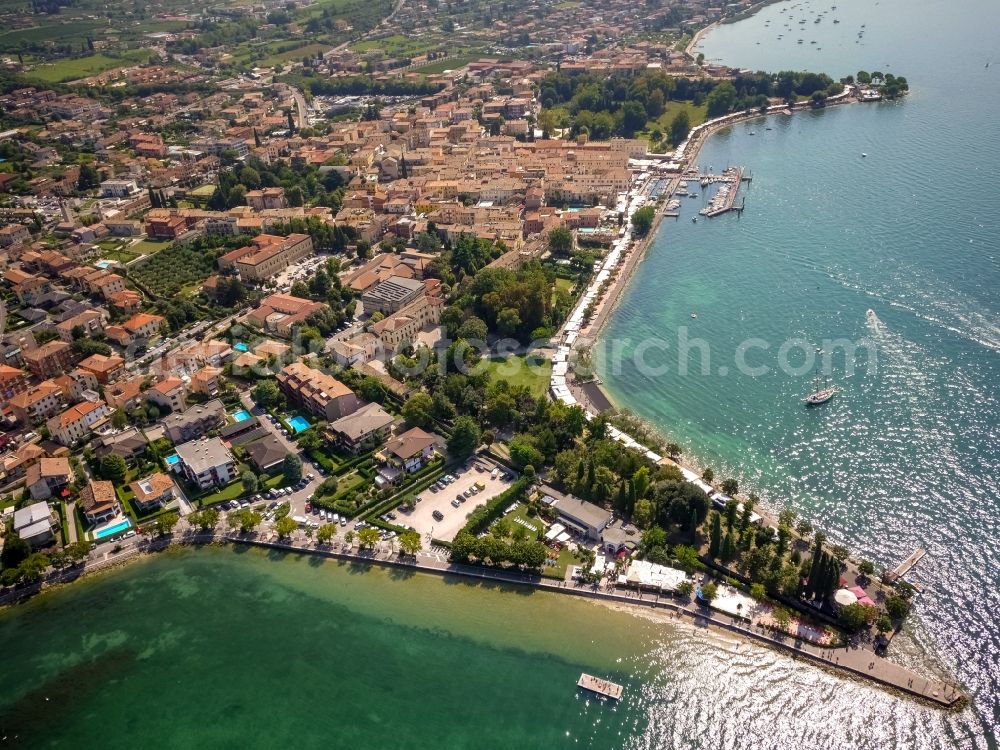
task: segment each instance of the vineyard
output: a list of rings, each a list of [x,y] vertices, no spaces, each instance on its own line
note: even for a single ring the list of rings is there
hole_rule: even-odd
[[[203,281],[214,272],[216,263],[216,254],[210,251],[196,250],[186,247],[173,246],[157,252],[147,260],[137,263],[131,267],[131,275],[138,282],[160,298],[174,297],[185,286]]]

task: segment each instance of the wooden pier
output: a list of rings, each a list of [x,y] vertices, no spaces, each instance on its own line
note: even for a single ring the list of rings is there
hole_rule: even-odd
[[[889,577],[893,580],[903,577],[917,564],[921,561],[926,554],[926,549],[920,548],[915,551],[898,566],[890,572]]]
[[[623,690],[623,686],[585,673],[582,673],[577,683],[578,687],[603,697],[609,698],[615,700],[620,700]]]

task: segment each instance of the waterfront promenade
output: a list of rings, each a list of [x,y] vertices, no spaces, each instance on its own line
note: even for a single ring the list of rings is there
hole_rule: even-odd
[[[138,537],[117,553],[104,553],[101,557],[87,560],[83,565],[54,574],[41,583],[8,592],[0,597],[0,605],[12,604],[44,589],[75,580],[87,574],[116,567],[149,552],[162,551],[174,545],[243,544],[272,550],[278,553],[307,554],[358,565],[376,565],[443,576],[458,576],[492,583],[525,586],[560,594],[589,598],[620,605],[645,607],[681,622],[689,622],[697,627],[715,628],[748,638],[838,673],[863,678],[942,707],[958,706],[966,697],[955,685],[917,673],[883,658],[864,647],[823,648],[792,636],[775,633],[752,620],[734,617],[671,596],[543,578],[536,574],[451,563],[439,552],[427,551],[404,557],[391,546],[381,545],[372,550],[362,550],[337,537],[329,544],[319,544],[298,532],[289,539],[281,539],[274,533],[240,534],[219,530],[212,533],[187,529],[166,537],[147,540]]]

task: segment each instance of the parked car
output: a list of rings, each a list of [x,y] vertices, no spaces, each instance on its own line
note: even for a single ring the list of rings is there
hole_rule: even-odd
[[[458,508],[461,504],[459,500],[458,499],[454,499],[451,501],[451,505],[456,508]]]
[[[438,510],[434,510],[436,511],[433,511],[432,516],[436,521],[441,521],[444,519],[444,515]]]
[[[346,516],[340,519],[340,526],[343,527],[347,525],[348,520]]]

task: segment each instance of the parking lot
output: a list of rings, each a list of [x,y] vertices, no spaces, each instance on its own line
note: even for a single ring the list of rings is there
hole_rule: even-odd
[[[411,513],[398,513],[397,523],[410,525],[420,533],[426,542],[433,538],[451,542],[467,521],[467,517],[471,512],[505,490],[515,479],[503,480],[505,469],[501,468],[496,479],[491,479],[493,464],[480,461],[476,465],[482,467],[481,471],[474,468],[450,472],[456,480],[437,492],[427,489],[420,493],[421,500]],[[464,493],[478,482],[486,488],[466,498]],[[456,508],[452,504],[460,493],[465,500]],[[434,518],[434,511],[439,511],[444,518],[440,521]]]

